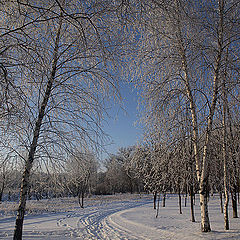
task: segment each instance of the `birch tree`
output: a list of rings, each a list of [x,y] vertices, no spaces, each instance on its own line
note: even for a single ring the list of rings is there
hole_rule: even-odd
[[[227,2],[222,0],[206,2],[182,1],[152,1],[147,3],[143,2],[144,9],[147,14],[143,14],[140,22],[143,29],[142,34],[142,47],[139,51],[140,77],[137,83],[143,87],[142,95],[145,101],[146,107],[143,119],[147,126],[147,131],[154,126],[163,124],[170,137],[169,142],[172,137],[171,132],[180,125],[172,125],[180,112],[186,113],[186,109],[190,109],[191,123],[191,133],[193,141],[196,174],[199,185],[200,202],[201,210],[201,231],[206,232],[211,231],[208,210],[207,195],[210,157],[209,156],[209,149],[217,105],[219,98],[219,88],[221,84],[221,74],[224,68],[226,51],[226,46],[231,45],[231,61],[235,68],[239,69],[236,63],[238,58],[237,56],[239,39],[239,32],[237,33],[239,27],[236,12],[239,12],[239,2],[235,1]],[[183,104],[181,109],[176,108],[176,102]],[[202,148],[200,148],[200,139],[204,139]]]
[[[10,29],[4,28],[1,36],[5,36],[16,40],[18,44],[11,47],[7,53],[13,67],[12,76],[21,93],[22,107],[21,112],[23,117],[9,131],[8,142],[4,142],[7,149],[14,149],[25,162],[25,168],[21,188],[20,199],[14,235],[14,239],[22,239],[22,230],[30,175],[34,164],[44,164],[48,168],[61,167],[66,157],[66,153],[72,150],[78,144],[83,147],[87,145],[95,151],[105,140],[101,127],[101,120],[105,111],[104,103],[110,95],[118,95],[117,91],[116,76],[117,68],[114,64],[118,56],[118,50],[121,46],[123,34],[119,34],[120,29],[115,29],[116,17],[114,11],[118,6],[111,2],[95,1],[80,2],[76,1],[11,1],[11,10],[14,14],[16,22],[12,21]],[[25,151],[27,155],[26,159],[20,153]]]
[[[228,209],[229,198],[228,177],[227,170],[228,166],[227,155],[227,136],[226,117],[227,100],[226,91],[226,85],[224,77],[223,79],[222,87],[223,89],[223,118],[222,122],[223,128],[223,143],[222,147],[223,157],[223,161],[224,179],[224,191],[225,195],[224,212],[224,216],[225,230],[229,230],[229,226]]]

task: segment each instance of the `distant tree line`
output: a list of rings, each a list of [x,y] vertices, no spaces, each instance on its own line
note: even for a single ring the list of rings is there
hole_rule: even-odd
[[[130,163],[133,156],[133,147],[121,148],[117,154],[111,156],[105,160],[103,168],[105,169],[104,171],[100,169],[100,164],[92,153],[84,153],[78,152],[69,159],[62,171],[58,172],[43,171],[42,169],[34,169],[30,179],[27,195],[28,200],[34,199],[37,200],[53,198],[68,197],[78,197],[80,206],[84,207],[83,201],[84,197],[94,195],[103,195],[121,193],[140,193],[144,191],[142,179],[138,178],[136,171],[132,169]],[[19,197],[19,191],[21,176],[21,172],[17,167],[14,171],[11,165],[7,168],[4,164],[0,169],[0,193],[1,201],[16,201]]]

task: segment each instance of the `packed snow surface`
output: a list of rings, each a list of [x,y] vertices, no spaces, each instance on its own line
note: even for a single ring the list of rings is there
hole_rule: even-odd
[[[161,207],[161,202],[158,219],[156,216],[156,210],[153,209],[152,199],[152,195],[123,195],[97,197],[86,199],[85,208],[83,209],[77,206],[76,199],[62,199],[35,201],[28,201],[28,212],[25,217],[24,224],[23,239],[40,239],[47,240],[53,239],[64,240],[68,239],[119,240],[136,240],[187,239],[191,240],[204,239],[240,239],[240,219],[233,219],[231,213],[231,205],[229,210],[230,224],[230,230],[225,232],[224,227],[223,213],[220,213],[220,208],[218,195],[211,197],[209,204],[209,208],[212,232],[208,233],[200,233],[200,211],[198,198],[196,199],[195,210],[196,223],[190,222],[190,207],[188,202],[187,207],[182,207],[183,214],[179,214],[178,203],[178,199],[176,195],[168,195],[166,201],[166,207]],[[10,211],[17,206],[12,203],[4,203],[1,205],[0,230],[0,239],[12,239],[15,220],[15,216]]]

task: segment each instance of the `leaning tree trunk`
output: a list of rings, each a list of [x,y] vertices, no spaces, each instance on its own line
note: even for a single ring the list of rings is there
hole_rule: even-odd
[[[25,167],[22,179],[20,195],[19,207],[18,207],[16,220],[14,234],[14,240],[21,240],[22,238],[23,223],[24,219],[27,196],[27,195],[29,184],[30,173],[31,171],[38,142],[41,127],[48,101],[52,90],[52,86],[55,78],[57,66],[58,52],[60,36],[61,29],[62,23],[62,15],[61,13],[58,31],[56,36],[54,53],[53,57],[53,61],[51,75],[48,81],[44,96],[38,115],[33,134],[33,138],[32,142],[30,146],[30,149],[27,160],[26,159]]]
[[[214,75],[213,86],[213,93],[212,102],[210,108],[210,113],[208,119],[206,134],[205,143],[204,142],[203,154],[202,165],[201,176],[199,180],[200,205],[201,209],[201,229],[203,232],[207,232],[211,231],[209,218],[208,215],[208,181],[209,169],[208,171],[209,158],[208,160],[209,153],[208,155],[208,150],[211,134],[213,122],[213,118],[216,107],[217,100],[218,94],[219,78],[220,66],[222,54],[222,30],[221,30],[219,34],[219,49],[216,64]],[[221,16],[221,20],[220,23],[222,29],[222,23],[223,20]],[[223,4],[221,0],[221,2],[221,6],[219,6],[222,10]]]
[[[218,27],[218,40],[217,38],[218,45],[218,49],[217,53],[215,66],[214,70],[213,85],[213,93],[211,105],[209,111],[208,121],[207,123],[206,136],[203,151],[203,155],[202,160],[200,164],[200,157],[198,143],[198,126],[197,121],[196,106],[194,100],[190,83],[191,78],[189,72],[186,52],[181,28],[180,27],[180,15],[178,21],[178,39],[180,52],[179,52],[182,59],[182,67],[184,75],[184,81],[186,93],[189,101],[190,108],[192,120],[193,132],[193,139],[195,158],[195,162],[197,178],[199,183],[200,204],[201,210],[201,229],[203,232],[207,232],[211,231],[209,218],[208,215],[207,187],[208,177],[208,161],[209,163],[208,154],[208,150],[211,133],[212,130],[213,118],[215,111],[218,94],[219,82],[219,75],[221,63],[223,47],[223,22],[224,2],[223,0],[219,0],[219,13],[220,15]],[[178,1],[175,2],[180,10],[180,7]],[[200,170],[200,166],[201,164],[201,172]]]
[[[185,87],[189,102],[192,120],[193,132],[193,142],[195,158],[196,173],[199,184],[200,203],[201,211],[201,229],[203,232],[207,232],[211,231],[209,218],[208,216],[208,212],[207,191],[206,193],[207,188],[206,184],[208,176],[207,159],[207,153],[208,143],[210,135],[212,123],[212,119],[216,103],[216,95],[217,91],[215,85],[215,89],[213,99],[212,105],[210,110],[211,112],[210,116],[208,120],[208,125],[205,143],[204,150],[204,154],[202,162],[202,170],[200,173],[200,165],[198,141],[198,128],[196,111],[196,107],[192,93],[190,82],[190,78],[188,70],[187,58],[186,55],[180,27],[178,30],[179,36],[179,42],[180,52],[182,59],[182,63],[184,75],[184,79]],[[216,79],[214,78],[216,84]]]

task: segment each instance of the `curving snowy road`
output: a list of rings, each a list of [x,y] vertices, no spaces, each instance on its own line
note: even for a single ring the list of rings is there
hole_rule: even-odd
[[[195,207],[195,211],[196,223],[190,222],[190,215],[189,206],[182,208],[184,214],[179,214],[177,203],[178,201],[177,196],[171,195],[167,200],[167,206],[164,208],[160,207],[159,218],[154,217],[156,213],[152,206],[152,195],[143,195],[141,198],[136,195],[120,195],[118,196],[106,196],[91,198],[86,200],[86,207],[83,209],[76,207],[76,202],[70,210],[69,205],[72,200],[65,199],[59,200],[54,200],[58,208],[61,207],[62,212],[54,213],[31,214],[26,216],[24,223],[23,239],[34,240],[67,240],[71,239],[92,240],[181,240],[189,240],[236,239],[240,239],[240,224],[239,219],[233,219],[230,212],[230,231],[224,231],[224,224],[223,217],[220,211],[218,196],[212,197],[209,203],[210,216],[212,232],[205,234],[200,232],[200,211],[198,198]],[[12,239],[15,220],[15,216],[0,216],[0,239],[8,240]]]
[[[96,206],[88,207],[84,209],[80,209],[77,211],[69,214],[65,217],[58,220],[58,226],[64,227],[69,231],[69,235],[75,238],[84,239],[98,239],[115,240],[124,239],[128,240],[135,239],[145,239],[147,238],[142,238],[137,234],[135,234],[119,224],[119,220],[120,214],[127,210],[137,208],[142,205],[149,204],[152,200],[148,198],[143,199],[139,199],[134,201],[117,201],[109,203],[100,204]]]
[[[178,240],[194,240],[231,239],[240,239],[240,224],[238,219],[231,219],[231,231],[224,231],[224,222],[219,210],[218,198],[216,197],[211,200],[210,205],[210,214],[213,232],[206,234],[200,232],[200,210],[199,205],[195,205],[196,219],[197,221],[194,223],[190,221],[189,207],[183,208],[183,214],[178,214],[177,197],[173,196],[167,199],[167,208],[160,208],[160,213],[157,219],[155,217],[155,211],[152,207],[152,201],[151,196],[141,198],[122,201],[115,201],[108,203],[104,203],[74,212],[59,220],[59,225],[68,229],[69,233],[74,239],[93,240]]]

